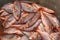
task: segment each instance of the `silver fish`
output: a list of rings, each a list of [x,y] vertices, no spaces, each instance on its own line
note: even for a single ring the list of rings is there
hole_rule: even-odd
[[[23,40],[29,40],[27,36],[24,36],[20,39]]]
[[[21,16],[21,9],[20,4],[17,0],[17,2],[14,2],[13,9],[12,8],[13,12],[13,16],[17,19],[15,20],[19,20],[19,19]]]
[[[0,37],[1,40],[20,40],[22,38],[20,36],[16,35],[4,35]]]
[[[38,25],[38,30],[36,31],[40,31],[45,32],[44,26],[43,23],[40,23],[39,27]]]
[[[11,15],[9,15],[9,16],[3,24],[4,27],[7,28],[11,26],[12,24],[16,22],[15,18]]]
[[[41,12],[41,16],[42,22],[44,26],[46,32],[51,33],[52,25],[49,20],[46,16],[46,14],[45,16],[42,10]]]
[[[12,10],[13,4],[9,3],[5,5],[1,8],[3,9],[9,13],[12,13],[14,11]]]
[[[33,19],[34,13],[29,13],[27,16],[23,17],[19,20],[21,24],[22,23],[25,23],[31,19],[32,17]]]
[[[46,14],[46,15],[49,19],[55,28],[56,26],[56,29],[59,29],[60,27],[60,23],[58,19],[56,19],[58,18],[53,15],[46,12],[42,12],[45,14]]]
[[[0,16],[1,19],[6,20],[8,18],[9,14],[5,11],[3,12],[2,13]]]
[[[28,28],[21,29],[27,31],[31,31],[40,24],[41,20],[38,20],[34,25]]]
[[[50,36],[52,39],[53,40],[60,40],[60,33],[58,32],[56,33],[51,33]]]
[[[25,11],[30,12],[34,12],[34,8],[32,7],[33,6],[26,3],[21,3],[22,9]]]
[[[54,11],[48,8],[44,7],[40,5],[38,5],[35,3],[32,4],[32,5],[35,9],[35,11],[41,10],[45,11],[49,13],[54,13]]]
[[[13,33],[18,34],[23,34],[21,31],[15,28],[8,28],[4,30],[4,33],[11,34],[15,34]]]
[[[42,40],[51,40],[51,39],[48,33],[46,32],[39,32],[41,36]]]

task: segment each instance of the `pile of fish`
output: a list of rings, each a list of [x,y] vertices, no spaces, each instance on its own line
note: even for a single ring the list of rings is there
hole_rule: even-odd
[[[56,17],[54,13],[56,13],[54,11],[45,7],[39,5],[33,2],[23,1],[14,1],[14,2],[3,5],[0,10],[0,19],[4,20],[2,24],[0,25],[2,25],[1,28],[3,25],[3,29],[2,30],[4,31],[0,32],[0,40],[60,40],[60,23],[57,17]]]

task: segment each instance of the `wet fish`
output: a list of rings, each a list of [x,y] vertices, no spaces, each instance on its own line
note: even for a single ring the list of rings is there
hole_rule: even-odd
[[[51,39],[48,33],[46,32],[39,32],[41,36],[42,40],[51,40]]]
[[[60,26],[59,20],[57,19],[58,18],[53,15],[45,12],[43,12],[45,15],[46,13],[46,15],[49,19],[55,28],[59,30]]]
[[[4,33],[11,34],[23,34],[21,31],[15,28],[8,28],[4,30]]]
[[[23,17],[20,19],[20,23],[25,23],[31,19],[32,17],[33,19],[34,13],[29,13],[27,16]]]
[[[1,8],[4,10],[8,12],[8,13],[12,13],[14,11],[12,10],[13,4],[11,3],[9,3],[5,5]]]
[[[32,7],[33,6],[26,3],[21,3],[22,9],[25,11],[30,12],[34,12],[34,8]]]
[[[52,25],[49,20],[46,16],[46,14],[45,16],[42,10],[41,12],[41,16],[42,22],[44,26],[46,32],[51,33],[52,27]]]
[[[28,28],[23,29],[21,30],[27,31],[31,31],[40,24],[41,20],[38,20],[35,24]]]
[[[39,25],[37,31],[45,32],[44,26],[43,23],[39,23],[41,24]]]
[[[3,12],[2,13],[0,16],[1,19],[6,20],[8,18],[9,14],[5,11]]]
[[[15,20],[19,20],[19,19],[21,16],[21,10],[20,3],[18,1],[14,2],[14,3],[12,11],[13,9],[13,16],[17,19]]]
[[[20,36],[16,35],[4,35],[0,37],[1,40],[20,40],[22,38]]]
[[[49,13],[54,13],[54,11],[48,8],[44,7],[40,5],[38,5],[35,3],[32,4],[32,5],[35,9],[35,11],[41,10],[45,11]]]
[[[60,33],[58,32],[56,33],[51,33],[50,36],[52,39],[53,40],[60,40]]]
[[[27,36],[24,36],[20,39],[23,40],[29,40]]]
[[[8,28],[9,27],[14,23],[16,22],[15,18],[11,15],[10,15],[3,24],[4,28]]]

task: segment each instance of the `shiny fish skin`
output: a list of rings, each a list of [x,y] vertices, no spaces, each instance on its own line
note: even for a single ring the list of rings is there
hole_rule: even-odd
[[[21,3],[22,9],[25,11],[30,12],[34,12],[34,8],[30,5],[26,3]]]
[[[13,3],[15,4],[12,6],[14,6],[13,9],[13,16],[17,19],[15,20],[19,20],[19,19],[21,16],[21,10],[20,3],[18,1]]]
[[[35,29],[34,28],[38,26],[40,24],[41,20],[38,20],[34,25],[28,28],[22,28],[22,26],[20,25],[18,26],[14,25],[10,26],[21,30],[27,31],[31,31]],[[26,26],[26,25],[25,24],[25,26]]]
[[[52,27],[51,29],[52,26],[50,22],[47,17],[43,14],[43,11],[41,11],[41,16],[42,22],[46,31],[46,32],[51,33],[51,31]]]
[[[45,13],[48,18],[49,18],[55,28],[56,27],[58,30],[60,27],[60,23],[58,19],[53,15],[45,12],[42,13]]]
[[[54,13],[54,11],[45,7],[38,5],[35,3],[34,3],[31,5],[35,8],[35,12],[39,10],[42,10],[49,13]]]
[[[20,39],[23,40],[29,40],[27,36],[24,36]]]
[[[27,27],[28,28],[32,26],[38,19],[40,17],[40,13],[36,13],[34,17],[25,24],[24,25],[20,25],[20,29],[26,28]],[[15,27],[17,27],[16,25]],[[13,27],[13,26],[12,25],[12,27]],[[18,28],[19,28],[19,27],[18,26]]]
[[[37,31],[45,32],[44,26],[43,23],[40,23],[38,27]]]
[[[31,2],[25,1],[21,0],[23,1],[19,0],[21,1],[17,0],[16,0],[12,2],[4,5],[0,8],[0,18],[1,20],[0,20],[1,24],[0,22],[0,27],[3,27],[1,28],[0,29],[1,29],[0,32],[0,40],[60,40],[60,20],[59,22],[58,18],[55,17],[53,13],[55,12],[51,9],[47,8],[35,3],[36,2]],[[2,22],[1,21],[2,20]]]
[[[45,7],[42,7],[42,9],[46,12],[50,13],[54,13],[54,11]]]
[[[1,19],[6,20],[7,19],[9,14],[5,11],[4,10],[0,16]]]
[[[3,24],[4,27],[6,28],[10,27],[14,22],[15,24],[15,20],[16,21],[14,17],[10,15]]]
[[[31,19],[32,17],[33,19],[34,13],[32,13],[28,14],[26,17],[22,17],[20,20],[20,23],[25,23]]]
[[[15,34],[13,33],[18,34],[23,34],[21,31],[15,28],[8,28],[4,30],[4,33],[11,34]]]
[[[42,38],[42,40],[51,40],[51,38],[50,38],[48,33],[46,32],[39,32]]]
[[[5,5],[1,8],[3,9],[9,13],[12,13],[14,11],[12,10],[13,4],[9,3]]]
[[[38,20],[34,25],[28,28],[23,29],[21,30],[27,31],[31,31],[40,24],[41,20]]]
[[[20,36],[14,35],[4,35],[0,37],[1,40],[20,40],[22,38]]]
[[[30,40],[36,39],[39,35],[40,36],[38,32],[27,32],[23,31],[24,34],[27,35]]]
[[[37,12],[34,17],[30,20],[28,21],[28,25],[31,26],[40,18],[40,12]]]
[[[60,33],[58,32],[56,33],[51,33],[50,36],[52,39],[53,40],[60,40]]]

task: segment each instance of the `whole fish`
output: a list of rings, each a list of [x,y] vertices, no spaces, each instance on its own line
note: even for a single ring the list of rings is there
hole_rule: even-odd
[[[46,16],[46,14],[45,16],[42,10],[41,12],[41,19],[44,26],[46,32],[51,33],[52,27],[52,25],[49,20]]]

